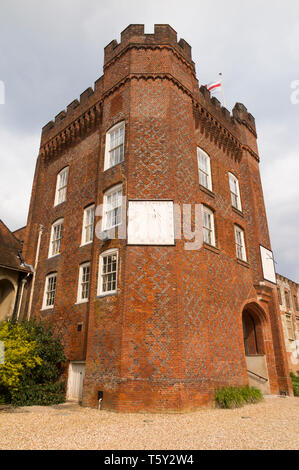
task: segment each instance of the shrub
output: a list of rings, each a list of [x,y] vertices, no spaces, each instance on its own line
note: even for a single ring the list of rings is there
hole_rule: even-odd
[[[260,390],[253,387],[245,386],[247,387],[225,387],[215,390],[215,398],[216,406],[227,409],[236,408],[240,407],[246,404],[256,403],[263,400],[263,396]]]
[[[44,406],[61,403],[65,401],[65,386],[64,382],[56,382],[58,383],[24,385],[14,397],[11,403],[16,406],[25,406],[40,405]]]
[[[0,326],[0,339],[4,342],[5,348],[5,364],[0,365],[0,401],[7,402],[20,406],[31,405],[46,405],[59,403],[64,401],[64,393],[65,383],[61,379],[64,369],[65,358],[62,344],[58,338],[54,336],[52,328],[48,323],[34,320],[19,323],[9,322],[3,322]],[[15,359],[13,364],[11,358]]]
[[[294,375],[294,373],[290,373],[293,387],[294,396],[296,397],[299,397],[299,377]]]
[[[42,359],[42,363],[32,371],[27,370],[26,379],[27,383],[31,380],[35,383],[45,384],[46,383],[52,383],[58,381],[64,370],[64,366],[65,358],[63,346],[59,338],[54,335],[52,326],[51,324],[33,319],[30,321],[24,321],[21,323],[24,328],[31,333],[32,337],[36,342],[36,350],[38,354]]]
[[[25,329],[21,324],[13,324],[7,321],[5,321],[0,324],[0,341],[4,342],[5,352],[5,360],[4,364],[0,364],[0,382],[1,396],[4,397],[12,396],[17,392],[21,385],[23,375],[34,369],[42,363],[42,360],[37,351],[37,345],[30,330]]]

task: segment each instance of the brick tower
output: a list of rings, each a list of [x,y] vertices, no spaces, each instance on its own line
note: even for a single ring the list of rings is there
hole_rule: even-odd
[[[112,41],[105,49],[104,74],[89,89],[44,127],[34,181],[24,250],[26,261],[36,267],[28,313],[53,321],[64,340],[69,365],[68,394],[72,397],[70,390],[84,405],[97,406],[99,398],[103,408],[121,411],[182,411],[195,409],[211,400],[215,389],[221,386],[255,384],[268,393],[291,393],[273,270],[273,263],[260,177],[255,120],[242,103],[235,105],[232,115],[203,87],[199,88],[189,44],[182,39],[177,43],[177,33],[168,25],[155,25],[154,34],[144,34],[144,25],[130,25],[121,34],[121,42]],[[140,241],[136,233],[135,241],[115,235],[104,229],[127,224],[126,210],[119,202],[122,195],[130,212],[140,202],[151,211],[155,202],[161,203],[159,216],[170,221],[175,205],[201,205],[203,217],[203,246],[188,251],[184,237],[163,241],[154,233],[152,242]],[[97,208],[94,215],[97,236],[91,237],[88,228],[93,226],[92,210],[103,204],[103,221]],[[82,383],[76,393],[78,369]],[[135,210],[134,223],[143,221]]]

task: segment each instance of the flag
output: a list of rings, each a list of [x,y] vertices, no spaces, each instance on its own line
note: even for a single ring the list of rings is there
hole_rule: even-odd
[[[205,86],[210,92],[211,94],[215,94],[214,93],[222,90],[222,81],[220,80],[213,82],[206,85]]]

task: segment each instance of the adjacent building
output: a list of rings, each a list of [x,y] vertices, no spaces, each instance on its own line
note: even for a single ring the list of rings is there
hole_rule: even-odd
[[[299,291],[299,285],[295,282],[277,273],[277,288],[280,307],[282,324],[283,328],[285,343],[287,353],[289,368],[294,374],[299,375],[299,305],[298,301]]]
[[[0,219],[0,321],[11,319],[20,319],[24,317],[28,291],[28,287],[31,281],[33,269],[26,264],[22,256],[22,243],[21,239],[23,234],[22,230],[12,233],[4,223]]]

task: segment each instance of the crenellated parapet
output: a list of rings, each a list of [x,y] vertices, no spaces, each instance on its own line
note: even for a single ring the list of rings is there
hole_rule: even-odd
[[[188,62],[195,71],[195,65],[192,60],[191,51],[191,46],[183,39],[177,40],[177,33],[169,24],[158,24],[154,25],[154,34],[144,34],[144,24],[130,24],[121,34],[121,40],[119,44],[116,40],[111,41],[104,49],[104,68],[129,48],[135,47],[138,48],[158,48],[169,47],[182,59]]]
[[[40,155],[44,158],[50,158],[56,154],[64,150],[77,142],[90,132],[94,131],[100,119],[102,107],[100,97],[95,99],[95,92],[89,87],[80,97],[80,102],[76,99],[68,106],[66,111],[64,110],[57,114],[54,121],[50,121],[42,130],[42,137],[40,149]]]
[[[239,123],[245,125],[256,138],[257,138],[256,128],[255,121],[254,117],[250,114],[245,106],[241,103],[236,103],[232,111],[234,119]]]
[[[61,148],[67,144],[71,143],[80,135],[82,136],[87,131],[91,130],[99,118],[100,110],[100,103],[102,99],[103,91],[103,77],[100,77],[94,84],[94,88],[89,87],[80,95],[80,99],[73,100],[67,107],[67,108],[59,112],[55,117],[55,119],[50,121],[42,128],[41,145],[41,153],[52,153],[53,149]]]
[[[225,152],[231,153],[237,161],[241,159],[243,149],[247,150],[254,158],[259,159],[255,142],[257,136],[254,118],[240,102],[236,104],[231,114],[215,97],[211,97],[210,93],[204,85],[199,88],[195,73],[195,67],[191,55],[191,46],[183,39],[177,40],[177,33],[172,27],[166,24],[155,24],[153,34],[144,34],[144,25],[138,24],[131,24],[122,32],[120,44],[115,39],[105,47],[104,58],[104,74],[95,83],[93,88],[89,87],[80,95],[80,99],[75,99],[51,121],[43,127],[40,152],[43,156],[50,157],[75,143],[87,133],[94,129],[100,118],[101,108],[107,97],[120,89],[131,80],[169,80],[193,101],[196,126],[200,126],[203,133]],[[131,55],[125,53],[133,48],[137,50]],[[144,55],[140,49],[148,49]],[[251,135],[248,139],[246,132]]]
[[[194,100],[194,111],[196,127],[200,127],[201,131],[220,148],[225,152],[232,154],[237,161],[241,161],[243,147],[241,142],[239,129],[236,121],[229,111],[221,105],[220,101],[216,98],[211,96],[209,91],[205,86],[201,86],[199,90],[199,95],[197,100]]]

